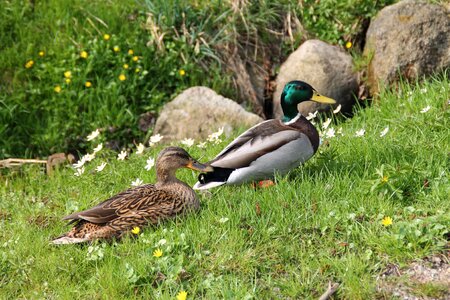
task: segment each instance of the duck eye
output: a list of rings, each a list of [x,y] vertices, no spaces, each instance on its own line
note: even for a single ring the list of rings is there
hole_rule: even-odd
[[[297,85],[296,87],[295,85],[295,90],[303,90],[303,86],[301,86]]]

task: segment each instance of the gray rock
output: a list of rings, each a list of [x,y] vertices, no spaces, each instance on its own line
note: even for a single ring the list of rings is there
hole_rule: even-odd
[[[364,51],[365,56],[372,56],[368,70],[368,81],[372,94],[378,93],[382,85],[395,85],[399,80],[399,75],[408,80],[414,79],[440,71],[450,66],[450,16],[445,7],[418,1],[408,1],[400,2],[382,9],[371,23],[366,36],[366,45]]]
[[[247,112],[237,103],[218,94],[214,91],[206,87],[197,86],[199,87],[192,87],[184,91],[173,100],[164,106],[156,122],[155,129],[155,134],[160,134],[169,140],[180,140],[186,138],[191,138],[203,140],[207,138],[210,134],[218,130],[219,128],[224,127],[225,133],[229,133],[234,129],[241,127],[248,128],[262,121],[262,118],[252,113]]]
[[[330,45],[320,40],[308,40],[301,45],[296,51],[292,53],[282,65],[279,73],[277,77],[277,86],[275,91],[273,100],[274,104],[274,115],[278,117],[282,116],[282,110],[280,104],[280,97],[285,84],[292,80],[299,80],[307,82],[315,88],[319,93],[334,99],[342,106],[342,111],[349,111],[354,101],[354,95],[357,95],[358,89],[358,84],[357,75],[353,70],[351,56],[338,47]],[[299,104],[299,110],[304,116],[317,110],[322,111],[329,109],[332,106],[309,101]]]

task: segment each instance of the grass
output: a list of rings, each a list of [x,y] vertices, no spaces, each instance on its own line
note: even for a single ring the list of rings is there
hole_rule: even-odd
[[[327,139],[313,159],[284,177],[279,177],[275,186],[255,190],[248,185],[233,187],[222,187],[200,195],[202,206],[201,212],[145,229],[137,238],[128,237],[117,243],[107,244],[99,242],[92,245],[50,246],[48,240],[70,229],[60,218],[74,211],[87,208],[130,186],[132,180],[140,178],[147,182],[155,182],[154,168],[149,172],[144,169],[146,158],[156,156],[162,145],[149,148],[142,156],[132,153],[126,161],[117,161],[115,153],[103,149],[87,167],[84,175],[75,177],[71,168],[63,168],[49,178],[38,167],[27,167],[2,177],[0,193],[0,298],[56,298],[60,299],[103,298],[151,298],[172,299],[182,290],[188,291],[188,299],[315,299],[324,292],[329,280],[339,282],[338,299],[372,299],[377,297],[376,278],[388,263],[404,265],[413,260],[444,250],[448,245],[448,230],[450,226],[449,179],[449,109],[450,83],[446,75],[415,85],[402,85],[400,91],[383,92],[379,104],[357,111],[354,118],[346,120],[336,117],[332,125],[336,130],[341,127],[343,134]],[[192,145],[188,151],[202,162],[212,158],[234,137],[230,136],[218,145],[210,144],[205,151]],[[191,185],[195,183],[197,174],[182,169],[177,176]],[[109,164],[100,174],[92,171],[103,160]],[[393,219],[392,225],[385,227],[381,222],[387,215]],[[152,256],[155,249],[162,249],[163,255],[159,258]],[[366,129],[364,136],[355,138],[355,131]],[[378,136],[387,125],[390,129],[384,137]],[[90,142],[87,147],[90,152],[97,142]],[[429,105],[429,111],[421,113]]]

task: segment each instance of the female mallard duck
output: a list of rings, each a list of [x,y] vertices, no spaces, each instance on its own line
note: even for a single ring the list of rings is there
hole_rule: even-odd
[[[118,237],[134,228],[157,223],[161,221],[199,208],[199,200],[191,187],[176,178],[176,170],[183,167],[204,172],[212,171],[211,167],[198,163],[183,149],[177,147],[168,147],[159,153],[156,163],[157,184],[149,184],[136,187],[120,193],[90,209],[66,216],[63,220],[73,220],[69,223],[76,223],[74,227],[67,233],[53,240],[52,244],[64,244],[79,243],[99,239],[108,239]]]
[[[213,172],[200,174],[199,181],[195,184],[194,189],[206,189],[226,184],[238,184],[249,181],[273,178],[274,173],[285,174],[310,158],[317,151],[319,144],[319,137],[316,128],[303,116],[299,112],[297,107],[299,103],[310,100],[322,103],[335,104],[335,100],[318,94],[309,84],[301,81],[292,81],[286,84],[281,95],[281,104],[284,115],[282,120],[273,119],[262,122],[249,129],[235,139],[212,160],[208,164],[214,168]]]

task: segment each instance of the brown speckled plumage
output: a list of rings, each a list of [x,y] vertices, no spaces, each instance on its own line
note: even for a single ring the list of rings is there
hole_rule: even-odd
[[[142,227],[148,224],[155,224],[163,220],[192,211],[198,210],[200,205],[199,201],[194,191],[186,184],[175,177],[176,170],[180,168],[185,167],[200,171],[210,171],[211,168],[201,164],[192,159],[186,151],[177,147],[170,147],[163,150],[159,155],[156,163],[157,183],[144,185],[129,189],[118,194],[90,209],[72,214],[63,218],[70,221],[76,225],[66,234],[53,240],[52,243],[59,244],[78,243],[98,239],[104,239],[117,238],[137,226]]]

